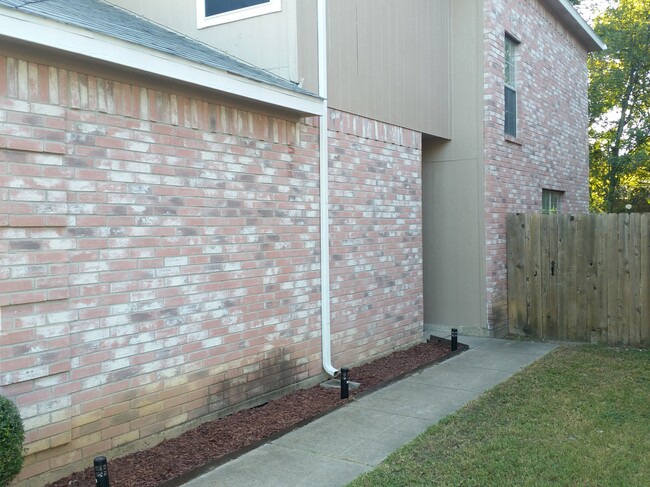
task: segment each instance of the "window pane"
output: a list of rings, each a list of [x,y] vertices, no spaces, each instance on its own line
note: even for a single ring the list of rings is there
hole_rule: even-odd
[[[542,214],[557,214],[561,213],[561,205],[563,196],[563,192],[548,190],[542,190]]]
[[[510,135],[516,138],[517,132],[517,98],[516,91],[506,85],[504,92],[505,96],[505,133]]]
[[[205,0],[205,16],[207,17],[224,13],[244,8],[267,3],[270,3],[270,0]]]
[[[505,83],[511,87],[516,88],[515,84],[516,82],[515,46],[515,44],[510,38],[506,37],[505,40],[505,54],[504,75]]]

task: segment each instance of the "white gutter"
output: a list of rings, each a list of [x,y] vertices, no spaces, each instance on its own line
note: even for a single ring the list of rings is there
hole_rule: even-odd
[[[112,63],[142,72],[153,74],[207,88],[231,95],[311,115],[321,115],[322,103],[318,98],[271,86],[208,66],[98,33],[91,32],[84,29],[6,8],[1,8],[0,13],[0,35],[9,38],[98,60]]]
[[[320,234],[321,244],[320,248],[321,258],[321,318],[322,364],[324,370],[331,376],[335,376],[338,371],[331,362],[330,295],[329,220],[329,169],[328,130],[327,43],[327,17],[326,0],[318,0],[318,57],[319,95],[322,99],[322,112],[319,123],[319,133],[320,157],[319,161],[320,173]]]

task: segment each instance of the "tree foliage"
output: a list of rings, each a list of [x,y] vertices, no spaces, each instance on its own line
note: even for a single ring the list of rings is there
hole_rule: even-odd
[[[590,173],[592,210],[610,212],[626,211],[626,205],[631,205],[633,211],[650,211],[650,0],[619,0],[618,5],[607,8],[595,21],[594,29],[607,45],[607,49],[592,56],[589,61],[590,85],[589,92],[590,126]]]

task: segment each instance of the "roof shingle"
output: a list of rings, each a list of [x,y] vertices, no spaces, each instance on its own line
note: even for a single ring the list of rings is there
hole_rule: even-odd
[[[105,35],[214,68],[246,78],[302,94],[311,94],[294,83],[262,69],[235,58],[219,50],[157,24],[118,7],[98,0],[0,0],[0,7],[12,8],[25,13],[49,19],[58,22],[82,28],[89,31]]]

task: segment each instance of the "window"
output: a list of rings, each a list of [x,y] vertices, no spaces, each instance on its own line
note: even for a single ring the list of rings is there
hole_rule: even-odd
[[[563,192],[544,189],[542,191],[542,214],[559,214],[561,211],[561,205],[564,193]]]
[[[505,121],[504,130],[506,134],[515,137],[517,136],[517,102],[516,79],[516,49],[518,42],[508,35],[505,35],[505,52],[504,75]]]
[[[247,18],[280,11],[281,9],[281,0],[197,0],[197,22],[198,28],[202,28],[240,20]]]

